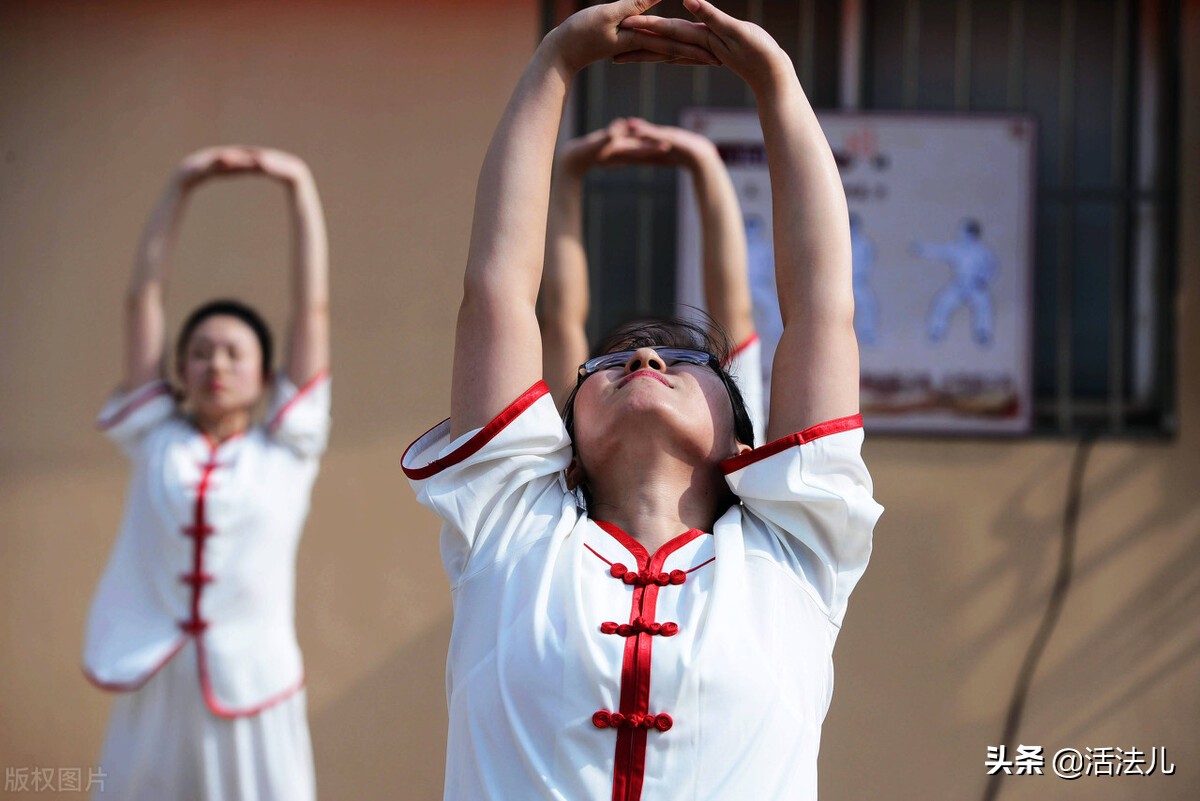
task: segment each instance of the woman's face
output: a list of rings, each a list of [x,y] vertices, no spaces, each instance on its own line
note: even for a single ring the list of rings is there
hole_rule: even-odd
[[[236,317],[225,315],[213,315],[203,320],[193,331],[186,344],[180,369],[185,396],[194,414],[203,418],[215,419],[227,414],[252,410],[261,398],[264,391],[262,354],[258,339],[250,326]]]
[[[631,439],[655,448],[667,444],[685,458],[718,461],[738,453],[732,409],[728,393],[720,377],[709,366],[681,363],[667,366],[654,349],[647,347],[636,350],[623,365],[596,372],[584,380],[576,395],[574,437],[577,452],[585,467],[604,461],[603,454],[617,446],[627,446]]]

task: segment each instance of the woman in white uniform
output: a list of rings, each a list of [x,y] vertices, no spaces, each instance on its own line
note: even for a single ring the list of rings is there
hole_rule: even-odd
[[[832,651],[851,590],[865,570],[879,508],[859,452],[862,440],[847,207],[834,159],[786,55],[760,27],[729,17],[704,0],[683,0],[696,21],[643,15],[656,0],[622,0],[581,10],[545,37],[522,76],[489,148],[481,173],[454,355],[450,418],[412,443],[402,463],[421,501],[442,518],[441,547],[456,609],[447,669],[449,722],[446,799],[815,799],[820,728],[832,691]],[[590,62],[606,59],[724,65],[743,78],[757,98],[771,172],[778,282],[785,329],[778,348],[766,446],[752,450],[741,398],[702,329],[667,323],[629,328],[599,349],[605,354],[582,365],[563,422],[541,377],[542,347],[536,313],[555,138],[570,80]]]
[[[591,169],[636,165],[674,167],[688,171],[696,194],[702,237],[702,269],[706,309],[711,322],[736,343],[728,370],[736,379],[757,436],[763,433],[761,346],[755,329],[748,276],[746,240],[736,190],[715,145],[700,134],[677,127],[653,124],[639,118],[618,118],[607,127],[567,141],[555,156],[547,224],[547,242],[538,310],[543,350],[543,375],[560,410],[575,385],[578,365],[589,357],[586,328],[589,309],[588,266],[583,240],[582,219],[584,177]]]
[[[327,244],[321,205],[310,172],[302,160],[277,150],[218,146],[192,154],[180,163],[146,226],[126,298],[125,376],[97,423],[131,460],[132,472],[121,529],[91,606],[84,650],[84,673],[99,687],[120,692],[113,705],[101,763],[104,799],[304,801],[316,795],[306,717],[303,668],[294,630],[295,555],[329,426]],[[169,255],[189,194],[202,183],[232,175],[260,175],[285,187],[293,223],[292,311],[285,371],[274,373],[271,334],[256,311],[236,301],[213,301],[195,310],[185,323],[176,345],[176,389],[167,380],[163,302]]]

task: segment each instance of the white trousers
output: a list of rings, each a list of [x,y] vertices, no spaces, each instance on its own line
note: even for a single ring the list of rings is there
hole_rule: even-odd
[[[306,696],[303,690],[256,715],[231,719],[218,718],[207,709],[199,686],[194,643],[189,643],[140,690],[118,694],[112,709],[100,768],[105,776],[92,797],[97,801],[314,801],[315,787],[311,744],[306,717]]]

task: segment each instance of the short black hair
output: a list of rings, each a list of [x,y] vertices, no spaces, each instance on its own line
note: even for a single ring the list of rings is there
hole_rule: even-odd
[[[193,310],[184,323],[176,343],[176,354],[177,365],[182,365],[185,359],[188,343],[196,328],[207,319],[216,316],[229,316],[238,319],[251,328],[259,344],[262,358],[262,376],[265,381],[272,374],[273,356],[273,339],[270,331],[262,316],[253,308],[239,301],[231,299],[218,299],[206,303]]]
[[[725,387],[730,399],[734,420],[734,433],[738,441],[753,447],[754,441],[754,430],[744,399],[728,369],[734,350],[733,344],[722,326],[709,316],[696,310],[702,318],[701,322],[680,318],[635,320],[617,327],[604,337],[592,351],[592,357],[608,353],[645,347],[691,348],[705,351],[715,356],[721,367],[715,370]],[[563,410],[564,426],[574,441],[574,399],[583,381],[579,381],[566,400]]]

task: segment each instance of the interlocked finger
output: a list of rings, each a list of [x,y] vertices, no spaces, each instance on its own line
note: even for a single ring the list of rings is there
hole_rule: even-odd
[[[648,60],[665,61],[677,59],[687,59],[707,64],[716,65],[721,62],[708,50],[702,46],[649,32],[630,28],[621,28],[618,33],[618,38],[623,50],[615,58],[624,61],[623,57],[635,53],[639,54],[636,60]],[[653,59],[643,58],[644,53],[656,54],[662,58]]]
[[[622,28],[639,30],[703,48],[711,52],[713,48],[715,35],[705,24],[687,20],[649,15],[641,15],[625,19],[621,24]]]

